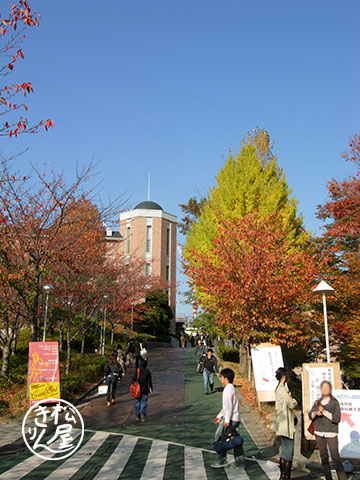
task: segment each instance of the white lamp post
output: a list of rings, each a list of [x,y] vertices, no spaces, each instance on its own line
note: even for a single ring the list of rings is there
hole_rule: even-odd
[[[43,342],[45,342],[46,336],[47,319],[48,311],[48,302],[49,294],[53,287],[49,284],[47,284],[43,286],[43,290],[44,290],[46,296],[45,303],[45,314],[44,321],[43,338]]]
[[[133,316],[134,306],[134,302],[131,302],[131,338],[133,338]]]
[[[317,286],[317,287],[313,289],[313,292],[322,294],[323,304],[324,323],[325,329],[326,348],[327,356],[327,361],[329,364],[331,360],[330,357],[330,350],[329,339],[328,324],[327,311],[326,298],[326,294],[330,294],[330,293],[334,292],[334,289],[324,281],[321,281]]]
[[[104,356],[105,352],[105,340],[106,322],[106,306],[105,304],[104,308],[103,325],[102,338],[101,355]],[[108,295],[103,295],[105,302],[108,297]]]

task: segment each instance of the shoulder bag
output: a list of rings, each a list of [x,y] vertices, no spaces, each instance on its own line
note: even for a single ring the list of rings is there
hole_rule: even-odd
[[[130,387],[130,395],[135,398],[140,398],[141,394],[141,388],[139,382],[140,373],[140,369],[138,367],[137,372],[137,379],[134,381],[132,383]]]

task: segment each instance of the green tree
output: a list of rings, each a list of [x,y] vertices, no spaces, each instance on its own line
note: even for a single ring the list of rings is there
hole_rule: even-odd
[[[168,337],[170,330],[170,322],[173,317],[173,313],[168,302],[168,297],[165,292],[161,290],[157,290],[148,294],[144,303],[143,304],[143,309],[141,327],[142,332],[159,337]]]
[[[216,184],[210,191],[206,200],[201,202],[201,211],[197,219],[192,218],[192,222],[187,233],[185,251],[193,250],[208,251],[211,247],[218,230],[219,225],[227,221],[234,221],[256,211],[262,217],[281,212],[283,218],[284,228],[287,233],[287,239],[293,245],[300,244],[304,236],[302,225],[302,219],[297,212],[297,202],[288,185],[283,171],[279,166],[271,144],[268,133],[264,130],[256,129],[250,134],[249,132],[242,142],[240,152],[235,156],[231,153],[216,178]]]

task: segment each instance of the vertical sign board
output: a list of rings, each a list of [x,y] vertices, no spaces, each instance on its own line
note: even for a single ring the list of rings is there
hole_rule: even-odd
[[[334,389],[341,389],[340,363],[311,363],[309,364],[303,364],[302,371],[302,389],[303,403],[304,425],[305,438],[308,440],[314,440],[314,437],[308,432],[308,428],[311,423],[308,414],[316,400],[317,400],[321,397],[320,388],[321,383],[326,380],[330,382]]]
[[[60,398],[59,358],[58,346],[58,342],[29,342],[28,384],[29,390],[30,406],[41,400],[48,398]]]
[[[275,401],[275,390],[278,384],[278,382],[275,377],[276,370],[284,365],[281,348],[280,346],[276,346],[270,343],[264,343],[251,347],[251,355],[255,381],[255,384],[258,398],[258,402],[271,402]]]
[[[334,390],[333,394],[340,403],[342,418],[339,428],[339,451],[342,458],[360,459],[360,390],[347,390]]]

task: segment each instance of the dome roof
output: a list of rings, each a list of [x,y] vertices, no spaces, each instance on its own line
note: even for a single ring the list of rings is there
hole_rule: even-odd
[[[152,201],[144,201],[140,203],[134,208],[136,209],[155,210],[163,210],[161,206],[157,203]]]

